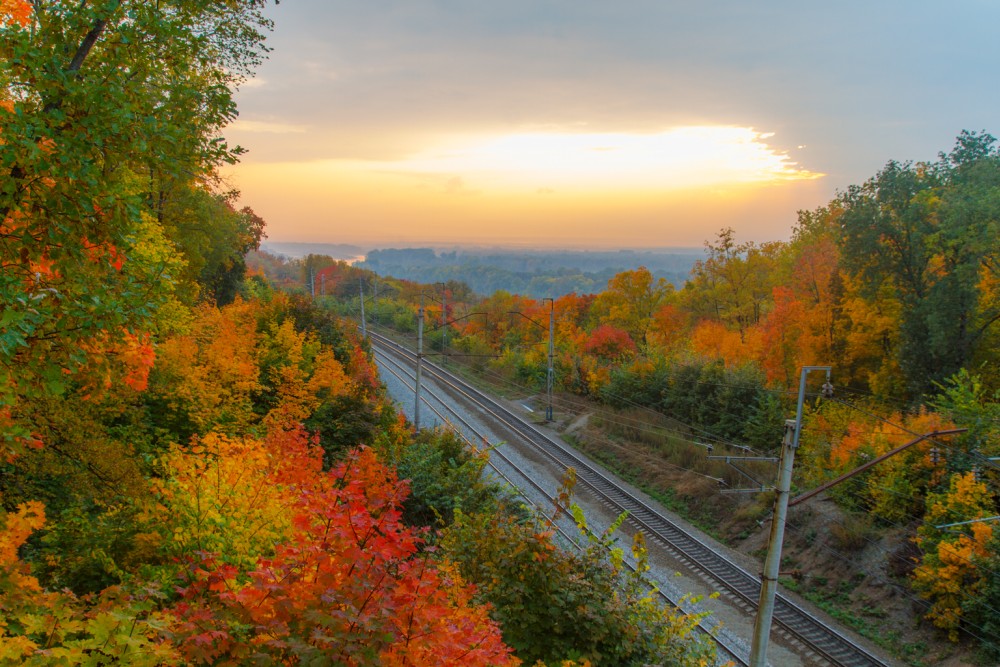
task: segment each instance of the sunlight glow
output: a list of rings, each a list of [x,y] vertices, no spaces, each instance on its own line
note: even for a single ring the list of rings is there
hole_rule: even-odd
[[[419,141],[425,148],[377,155],[354,146],[341,157],[295,162],[245,162],[234,170],[239,187],[254,193],[253,205],[269,220],[287,220],[281,240],[335,239],[339,242],[427,243],[432,240],[600,247],[635,247],[639,245],[701,245],[711,230],[752,220],[758,238],[780,238],[794,222],[796,211],[818,202],[822,174],[808,171],[770,142],[773,136],[744,127],[683,127],[657,133],[525,133],[501,135],[427,136]],[[311,134],[257,134],[278,141],[293,141]],[[282,129],[281,124],[266,124],[243,129]]]
[[[781,181],[816,179],[823,175],[801,169],[789,156],[769,146],[766,141],[772,136],[749,128],[703,126],[678,128],[655,134],[598,133],[590,134],[546,133],[518,134],[486,139],[445,150],[428,151],[391,165],[395,171],[423,174],[459,174],[474,181],[480,180],[536,188],[599,187],[620,190],[650,189],[669,190],[733,184],[760,184]]]

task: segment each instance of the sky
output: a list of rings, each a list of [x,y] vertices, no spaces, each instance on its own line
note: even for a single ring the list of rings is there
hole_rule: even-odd
[[[995,72],[1000,58],[1000,4],[993,0],[850,0],[828,1],[662,0],[285,0],[268,11],[275,22],[269,59],[237,93],[240,116],[225,135],[250,151],[224,175],[266,222],[271,241],[357,244],[368,248],[470,244],[541,248],[637,248],[701,246],[729,226],[741,242],[789,239],[798,213],[825,205],[841,190],[872,178],[888,161],[929,161],[950,150],[961,129],[1000,132],[1000,89]]]

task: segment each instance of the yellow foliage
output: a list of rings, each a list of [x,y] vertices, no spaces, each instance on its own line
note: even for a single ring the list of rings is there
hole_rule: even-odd
[[[976,480],[974,473],[952,475],[948,492],[929,496],[925,527],[920,529],[916,542],[924,553],[921,564],[913,571],[914,587],[924,597],[933,601],[926,616],[935,626],[947,630],[951,641],[958,641],[958,632],[962,617],[962,601],[978,592],[986,584],[985,579],[993,575],[989,572],[980,572],[976,560],[987,556],[993,533],[992,524],[984,523],[969,524],[967,533],[943,533],[932,526],[984,518],[995,510],[986,485]]]
[[[317,341],[303,333],[296,332],[292,322],[287,320],[272,332],[268,354],[275,355],[282,361],[272,372],[271,382],[278,399],[278,405],[272,409],[264,419],[264,424],[270,429],[276,427],[291,428],[301,423],[323,403],[333,397],[349,393],[353,387],[343,367],[330,349],[321,349]]]
[[[210,433],[190,447],[172,446],[161,462],[166,472],[166,477],[155,486],[161,503],[148,518],[164,533],[170,550],[177,553],[210,552],[218,554],[223,561],[251,567],[259,556],[269,554],[276,543],[283,541],[290,531],[290,509],[295,498],[292,490],[273,481],[275,471],[283,465],[282,457],[255,440],[248,438],[231,438],[218,433]]]
[[[198,432],[206,432],[222,424],[234,432],[243,431],[257,419],[253,412],[252,396],[261,389],[256,353],[257,335],[253,305],[238,301],[220,310],[210,306],[204,306],[198,310],[188,333],[170,338],[159,346],[155,369],[160,380],[152,390],[161,392],[172,409],[186,414]]]

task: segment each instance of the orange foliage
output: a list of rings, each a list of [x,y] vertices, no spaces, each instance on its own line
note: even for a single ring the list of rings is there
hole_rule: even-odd
[[[842,469],[856,462],[859,451],[866,451],[868,456],[879,456],[897,447],[914,438],[911,432],[922,434],[955,428],[953,423],[944,419],[940,413],[922,410],[915,414],[894,413],[880,421],[852,421],[848,423],[841,434],[830,439],[829,465],[831,469]],[[831,428],[821,413],[816,416],[817,430],[826,430]],[[904,431],[891,424],[899,424],[908,430]]]
[[[801,346],[804,330],[802,322],[805,315],[805,307],[794,295],[791,289],[779,286],[773,289],[774,307],[761,326],[762,332],[763,354],[762,365],[767,377],[768,382],[775,383],[779,382],[787,387],[793,385],[798,369],[805,364],[803,351]]]
[[[224,655],[234,658],[265,654],[280,662],[317,660],[361,664],[517,665],[484,607],[472,604],[472,592],[450,565],[433,562],[430,548],[418,553],[418,534],[400,523],[400,507],[408,488],[367,449],[360,449],[328,474],[321,471],[322,455],[299,430],[276,433],[262,446],[281,462],[266,475],[272,484],[295,491],[289,511],[290,537],[275,546],[273,557],[258,559],[256,567],[246,572],[207,556],[193,564],[188,585],[181,589],[182,599],[172,608],[174,637],[189,661],[210,661]],[[251,637],[231,631],[237,627],[254,627]]]
[[[239,300],[221,310],[208,306],[200,308],[188,334],[175,336],[159,345],[156,366],[157,381],[153,391],[162,391],[171,409],[185,413],[198,431],[203,433],[223,422],[238,430],[256,421],[252,401],[253,395],[261,389],[256,351],[259,335],[256,330],[256,308]]]
[[[831,468],[838,470],[846,468],[856,457],[858,451],[861,447],[870,443],[870,425],[866,423],[852,422],[847,425],[847,431],[838,439],[832,442],[829,456]]]
[[[19,505],[15,513],[7,514],[3,529],[0,533],[0,568],[10,568],[16,564],[20,570],[22,567],[18,560],[18,551],[31,533],[43,527],[46,521],[43,505],[39,502],[33,501]],[[37,581],[31,584],[31,588],[37,588]]]
[[[137,391],[144,391],[148,385],[149,374],[154,364],[156,355],[149,333],[137,334],[125,331],[120,351],[121,358],[125,364],[126,371],[122,381],[128,386]]]
[[[663,304],[654,312],[651,327],[647,335],[650,342],[664,349],[671,349],[679,343],[686,323],[686,314],[673,304]]]
[[[584,350],[588,353],[603,359],[615,359],[635,352],[636,346],[632,339],[626,331],[607,324],[602,324],[592,331],[584,346]]]
[[[355,343],[351,352],[351,358],[349,366],[349,372],[351,377],[357,386],[362,387],[373,393],[378,390],[381,382],[374,365],[359,344]]]
[[[690,335],[690,343],[693,351],[709,359],[718,359],[723,361],[727,367],[738,366],[753,357],[753,352],[758,346],[758,341],[750,330],[746,332],[742,341],[739,332],[729,330],[720,321],[704,319],[700,321],[694,328]]]
[[[15,24],[25,28],[31,21],[32,6],[25,0],[0,0],[0,24]]]
[[[892,414],[885,420],[881,420],[876,423],[866,422],[852,422],[847,425],[847,432],[840,437],[831,441],[830,464],[833,469],[841,469],[856,460],[858,450],[867,449],[870,456],[879,456],[913,439],[912,431],[920,434],[955,428],[954,424],[944,419],[939,413],[923,410],[913,415],[897,413]],[[900,424],[908,430],[904,431],[890,424]]]
[[[97,262],[104,260],[118,271],[122,270],[125,260],[125,255],[114,245],[110,243],[92,243],[85,237],[82,238],[82,246],[86,254],[90,261]],[[95,204],[94,209],[98,217],[102,217],[104,212]]]

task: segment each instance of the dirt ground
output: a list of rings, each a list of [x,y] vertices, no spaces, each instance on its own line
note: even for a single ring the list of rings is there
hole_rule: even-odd
[[[852,520],[822,494],[790,509],[782,554],[782,578],[787,587],[820,607],[844,625],[851,627],[908,665],[959,667],[985,664],[976,661],[972,651],[948,641],[929,623],[922,619],[925,604],[904,585],[918,555],[910,532],[899,529],[893,532],[880,531],[864,521]],[[677,465],[677,452],[665,452],[648,442],[637,442],[621,435],[621,430],[594,418],[586,403],[574,398],[572,406],[563,402],[555,425],[575,446],[604,462],[648,493],[665,498],[668,507],[737,551],[762,560],[767,548],[771,497],[747,493],[725,494],[709,472],[692,474],[693,464]],[[704,452],[695,451],[691,460],[704,457]]]

